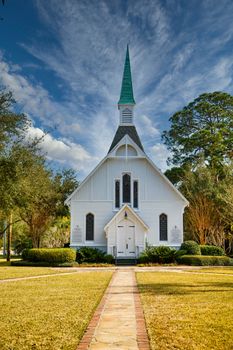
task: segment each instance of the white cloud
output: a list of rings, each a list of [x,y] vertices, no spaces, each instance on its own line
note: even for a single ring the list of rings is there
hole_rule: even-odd
[[[141,135],[149,137],[156,137],[160,136],[160,131],[154,126],[152,121],[148,116],[144,115],[140,116],[138,116],[137,124],[139,132]]]
[[[165,145],[160,143],[156,143],[153,147],[152,146],[149,152],[152,160],[158,167],[159,168],[164,172],[168,167],[167,162],[166,164],[167,159],[170,155],[170,153]]]
[[[89,172],[95,163],[96,163],[97,159],[94,159],[82,145],[71,142],[66,139],[57,139],[49,134],[45,134],[44,131],[39,128],[32,127],[28,129],[27,139],[32,139],[37,138],[41,139],[40,146],[41,150],[46,154],[47,159],[55,161],[63,165],[64,166],[71,167],[85,174],[88,170]]]

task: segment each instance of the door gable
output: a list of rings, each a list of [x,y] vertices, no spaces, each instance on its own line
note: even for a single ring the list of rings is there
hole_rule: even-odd
[[[126,220],[128,220],[133,223],[132,226],[136,221],[143,229],[143,231],[148,231],[149,227],[147,225],[133,209],[127,204],[125,204],[112,218],[106,225],[104,228],[104,230],[106,233],[107,235],[108,230],[111,225],[118,225],[118,223],[125,219]]]

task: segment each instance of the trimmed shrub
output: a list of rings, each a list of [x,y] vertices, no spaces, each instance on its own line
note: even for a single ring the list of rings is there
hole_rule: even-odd
[[[175,252],[175,260],[176,260],[180,257],[184,255],[187,255],[187,251],[185,250],[180,250],[182,249],[178,250]]]
[[[156,248],[157,252],[158,259],[158,263],[170,263],[174,262],[175,258],[176,250],[172,248],[165,246],[160,246]]]
[[[112,255],[108,254],[104,256],[104,262],[108,264],[113,264],[114,262],[114,257]]]
[[[191,241],[186,241],[181,244],[180,250],[184,250],[186,251],[188,255],[201,255],[201,250],[197,242],[190,240]]]
[[[200,244],[201,254],[207,256],[205,255],[212,256],[224,256],[225,254],[224,250],[221,247],[209,245],[201,245]]]
[[[30,249],[25,249],[23,250],[21,255],[23,260],[28,260],[28,253]]]
[[[76,253],[73,249],[67,248],[49,248],[51,249],[43,248],[33,248],[35,249],[30,249],[26,252],[25,252],[23,256],[29,261],[32,262],[42,262],[54,264],[55,263],[70,263],[75,261]]]
[[[194,266],[233,266],[233,259],[230,258],[226,256],[209,256],[191,255],[183,255],[177,259],[178,264],[182,264]]]
[[[88,247],[82,247],[76,251],[76,261],[79,263],[87,262],[88,263],[101,263],[105,262],[105,259],[106,253],[96,248]]]
[[[140,255],[138,259],[137,260],[138,263],[141,264],[145,264],[150,262],[149,258],[146,251],[143,251]]]
[[[176,250],[166,246],[160,246],[156,247],[149,247],[143,252],[141,254],[138,260],[139,263],[161,263],[159,264],[167,263],[171,263],[175,261],[175,258]]]
[[[42,267],[75,267],[77,266],[78,268],[79,264],[78,263],[74,261],[74,262],[55,263],[41,262],[35,262],[23,260],[17,260],[15,261],[11,261],[11,265],[14,266],[25,266]]]

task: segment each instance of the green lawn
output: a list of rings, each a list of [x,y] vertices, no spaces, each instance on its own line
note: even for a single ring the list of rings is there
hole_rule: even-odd
[[[44,350],[75,350],[89,321],[105,290],[108,284],[112,274],[111,272],[88,272],[84,273],[50,277],[46,278],[20,281],[14,281],[0,284],[0,348],[2,350],[26,350],[37,349]]]
[[[146,321],[152,349],[167,350],[172,350],[176,349],[185,350],[205,350],[210,349],[214,350],[233,349],[232,340],[233,316],[233,277],[225,275],[198,274],[158,272],[139,272],[137,277],[145,314]]]
[[[5,266],[9,266],[12,264],[6,260],[6,258],[1,255],[0,256],[0,267]],[[15,261],[20,260],[20,258],[12,258],[11,261]]]
[[[212,267],[208,268],[204,267],[198,270],[189,270],[187,271],[194,272],[211,273],[226,274],[232,274],[233,276],[233,267],[231,266],[227,267]]]
[[[48,268],[44,267],[29,267],[1,266],[1,263],[0,265],[0,280],[7,279],[25,277],[34,276],[45,275],[71,272],[70,270],[66,270],[65,268],[61,269]]]

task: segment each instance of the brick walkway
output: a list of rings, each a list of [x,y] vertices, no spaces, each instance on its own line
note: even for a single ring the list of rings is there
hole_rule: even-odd
[[[144,316],[136,283],[135,274],[133,270],[117,270],[114,274],[111,282],[85,333],[83,338],[77,349],[78,350],[95,350],[99,349],[104,350],[145,350],[150,349],[145,324]]]

